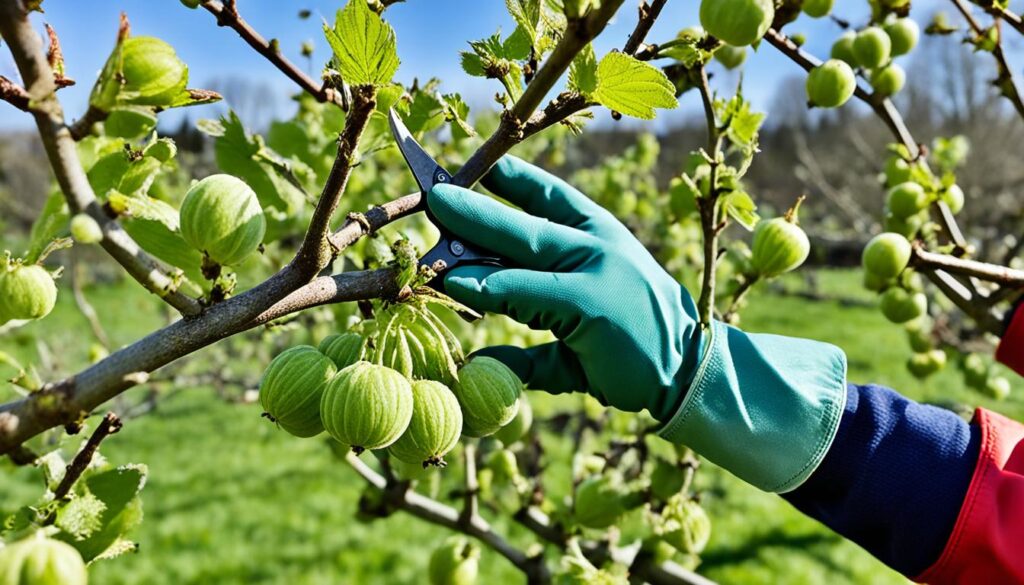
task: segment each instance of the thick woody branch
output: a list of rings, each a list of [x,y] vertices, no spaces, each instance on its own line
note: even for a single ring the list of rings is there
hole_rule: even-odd
[[[79,160],[75,143],[64,121],[62,108],[56,96],[56,83],[40,39],[29,23],[26,11],[18,0],[0,3],[0,33],[8,45],[31,97],[33,115],[54,173],[72,211],[87,213],[100,224],[104,233],[100,245],[142,285],[185,315],[196,315],[202,308],[196,300],[177,290],[177,282],[167,275],[158,263],[142,250],[120,225],[105,214],[97,200]]]
[[[916,268],[927,270],[943,270],[950,273],[969,276],[1013,288],[1024,289],[1024,271],[1004,266],[993,264],[927,251],[919,244],[915,244],[910,264]]]
[[[347,182],[358,139],[374,106],[373,89],[358,89],[343,133],[339,139],[338,156],[325,185],[305,238],[295,258],[277,274],[248,291],[207,308],[199,316],[178,321],[114,353],[72,377],[51,384],[21,400],[0,406],[0,453],[5,453],[48,428],[73,422],[127,389],[146,380],[149,373],[181,357],[238,332],[257,326],[279,316],[319,304],[375,298],[390,286],[382,282],[382,273],[361,273],[337,275],[328,281],[313,279],[333,258],[334,250],[328,239],[329,222]]]
[[[996,63],[998,74],[995,84],[1000,90],[1001,94],[1011,102],[1019,115],[1024,119],[1024,105],[1016,82],[1013,75],[1013,70],[1008,63],[1003,50],[1002,31],[999,27],[999,19],[997,18],[994,25],[997,33],[997,40],[991,52]],[[970,8],[964,0],[951,0],[962,15],[975,35],[979,37],[986,35],[987,31],[982,27],[972,13]]]
[[[331,102],[344,109],[348,109],[342,93],[314,80],[280,53],[279,48],[265,39],[241,17],[234,2],[221,2],[217,0],[207,0],[202,3],[202,7],[216,16],[218,25],[231,28],[250,46],[269,61],[283,73],[320,102]]]
[[[1007,9],[999,7],[996,2],[979,2],[973,2],[980,5],[990,16],[1003,20],[1020,34],[1024,35],[1024,19],[1019,15]]]
[[[374,470],[353,453],[348,453],[346,460],[360,476],[370,484],[383,492],[389,505],[426,521],[475,538],[510,561],[514,565],[528,575],[531,583],[547,583],[550,579],[550,574],[541,557],[530,557],[510,543],[492,529],[489,524],[478,515],[474,515],[468,522],[463,520],[459,511],[409,489],[407,484],[392,483]]]

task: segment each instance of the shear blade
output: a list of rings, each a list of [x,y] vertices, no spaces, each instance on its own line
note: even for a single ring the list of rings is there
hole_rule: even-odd
[[[450,180],[450,176],[422,147],[415,139],[392,107],[389,111],[389,123],[394,138],[421,191],[425,193],[429,192],[435,183]],[[444,178],[439,181],[438,175],[443,173]]]

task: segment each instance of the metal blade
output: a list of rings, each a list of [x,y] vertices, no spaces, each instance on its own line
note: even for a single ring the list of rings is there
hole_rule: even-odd
[[[437,183],[450,182],[452,176],[430,156],[415,139],[401,120],[396,111],[392,108],[389,112],[389,122],[392,133],[401,152],[413,174],[421,192],[426,193]]]

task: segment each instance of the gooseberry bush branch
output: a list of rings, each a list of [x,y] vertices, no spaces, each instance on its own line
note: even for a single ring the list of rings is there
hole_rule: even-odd
[[[950,285],[949,280],[954,278],[966,295],[968,300],[953,301],[962,307],[969,306],[965,311],[974,318],[984,330],[997,335],[1001,334],[1004,327],[1003,320],[996,315],[985,295],[970,278],[961,272],[952,277],[942,269],[935,269],[925,272],[929,279],[945,292]],[[877,96],[857,85],[853,95],[868,105],[890,130],[899,145],[905,148],[911,160],[927,171],[928,165],[921,147],[914,138],[898,110],[888,97]],[[766,41],[805,70],[810,71],[821,64],[820,60],[806,52],[780,31],[770,27],[764,37]],[[948,204],[941,199],[932,204],[945,234],[952,246],[952,257],[962,257],[968,252],[968,246]]]
[[[125,232],[118,223],[105,214],[88,181],[80,163],[73,138],[64,121],[63,111],[56,94],[57,87],[40,38],[32,28],[20,1],[4,2],[0,10],[0,31],[11,51],[33,103],[31,111],[52,168],[69,205],[73,211],[87,213],[102,227],[103,235],[100,245],[139,283],[185,315],[191,316],[199,313],[201,308],[198,301],[178,290],[178,283]]]
[[[994,18],[990,28],[984,28],[974,16],[970,7],[965,0],[951,0],[970,27],[971,33],[964,41],[991,53],[997,67],[997,78],[993,81],[993,85],[998,88],[1000,92],[1014,107],[1018,115],[1024,120],[1024,100],[1021,96],[1017,82],[1014,77],[1013,70],[1007,60],[1003,47],[1003,40],[1002,29],[1000,25],[1003,19],[999,16]]]

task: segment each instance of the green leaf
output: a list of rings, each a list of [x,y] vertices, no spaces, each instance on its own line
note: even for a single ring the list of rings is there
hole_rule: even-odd
[[[405,112],[400,112],[402,118],[408,129],[415,135],[420,135],[438,128],[444,123],[444,110],[440,99],[434,93],[424,90],[413,92],[412,99]]]
[[[655,115],[654,108],[674,109],[678,104],[674,94],[675,88],[660,69],[622,53],[609,53],[599,63],[597,69],[597,86],[593,96],[596,101],[609,108],[623,114],[643,119],[653,119]]]
[[[460,64],[464,71],[471,76],[478,77],[486,77],[486,72],[484,68],[483,60],[478,54],[464,51],[460,53]]]
[[[170,229],[161,221],[142,218],[123,218],[121,224],[127,233],[147,252],[168,265],[181,269],[192,282],[205,282],[201,272],[202,254],[186,243],[179,233]]]
[[[531,46],[536,44],[541,14],[541,0],[506,0],[506,4],[508,11],[520,28],[530,41]]]
[[[161,170],[163,162],[155,158],[144,156],[136,160],[129,162],[128,167],[118,184],[116,188],[123,193],[145,195]]]
[[[49,244],[65,230],[70,219],[69,209],[63,196],[59,190],[54,190],[49,196],[42,210],[33,224],[30,234],[29,246],[25,256],[25,263],[34,264]]]
[[[517,26],[513,33],[506,38],[502,45],[504,55],[509,59],[518,60],[525,60],[529,58],[533,47],[533,43],[531,39],[521,26]]]
[[[118,192],[111,192],[108,197],[108,204],[113,211],[119,215],[125,215],[130,217],[160,222],[173,231],[177,231],[179,226],[179,214],[177,209],[165,202],[145,195],[139,196],[131,196]]]
[[[333,30],[325,21],[324,30],[328,42],[333,50],[339,71],[346,82],[355,85],[369,84],[382,85],[390,82],[399,65],[394,32],[392,28],[370,9],[364,0],[349,0],[346,6],[338,12]]]
[[[87,178],[94,192],[98,197],[102,197],[109,191],[117,188],[129,167],[128,157],[124,150],[118,150],[100,157],[87,173]]]
[[[104,124],[104,132],[107,136],[123,138],[129,140],[133,140],[150,133],[156,128],[157,118],[150,108],[139,106],[123,106],[112,109]]]
[[[724,211],[738,223],[748,230],[753,230],[760,218],[756,211],[756,205],[748,193],[738,190],[727,193],[722,197],[721,202]]]
[[[87,562],[103,554],[118,542],[125,533],[139,524],[142,519],[142,503],[138,496],[145,483],[148,471],[144,465],[129,465],[87,476],[85,482],[87,491],[106,507],[101,516],[102,528],[93,532],[89,537],[79,540],[60,535],[79,551]]]
[[[108,507],[93,494],[86,493],[71,500],[57,511],[56,526],[77,540],[83,540],[91,536],[103,527],[102,516]]]
[[[598,66],[595,53],[592,46],[589,42],[574,58],[570,65],[568,82],[568,86],[571,91],[575,91],[586,96],[593,94],[597,88],[597,76]]]
[[[750,103],[745,100],[740,93],[726,102],[722,100],[716,100],[715,108],[720,124],[726,128],[726,135],[733,144],[746,151],[756,152],[759,129],[765,118],[765,114],[751,111]]]
[[[469,112],[469,108],[458,93],[442,95],[445,120],[451,124],[452,137],[456,140],[476,135],[475,129],[469,124],[467,120]]]

